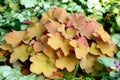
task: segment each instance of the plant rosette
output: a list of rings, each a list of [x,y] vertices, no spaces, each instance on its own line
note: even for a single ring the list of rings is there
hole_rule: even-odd
[[[89,20],[82,14],[74,13],[76,14],[67,14],[66,10],[62,8],[52,8],[42,14],[41,20],[37,20],[37,18],[32,18],[32,23],[28,29],[24,31],[18,31],[12,30],[14,31],[10,32],[5,35],[5,40],[4,44],[0,45],[0,49],[6,50],[10,52],[10,56],[9,61],[11,64],[16,62],[19,61],[24,62],[27,60],[31,61],[30,67],[30,71],[37,74],[43,74],[44,76],[48,78],[63,77],[64,74],[62,74],[64,70],[69,71],[67,72],[72,72],[75,70],[75,66],[78,61],[80,64],[80,68],[84,70],[88,73],[90,73],[95,74],[96,72],[101,70],[103,68],[98,67],[100,64],[97,63],[97,58],[100,56],[113,57],[114,53],[118,50],[116,46],[113,42],[109,34],[103,29],[102,25],[95,21]]]

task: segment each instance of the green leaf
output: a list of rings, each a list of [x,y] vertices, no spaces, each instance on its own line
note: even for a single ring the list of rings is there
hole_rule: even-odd
[[[27,8],[35,7],[36,3],[37,5],[37,0],[21,0],[21,4],[25,6]]]
[[[0,62],[5,62],[7,59],[5,56],[0,56]]]
[[[115,77],[116,75],[117,74],[113,71],[112,71],[109,73],[110,77]]]
[[[3,80],[4,78],[2,74],[0,72],[0,80]]]
[[[120,16],[117,16],[116,19],[117,24],[120,28]]]
[[[119,51],[115,54],[117,54],[117,58],[120,58],[120,51]]]
[[[120,34],[114,34],[112,37],[113,42],[119,47],[120,47]]]
[[[114,63],[115,59],[114,58],[104,57],[98,57],[98,59],[97,59],[99,63],[100,63],[107,67],[115,67]]]
[[[62,0],[62,3],[66,3],[70,0]]]
[[[1,73],[3,77],[6,77],[11,74],[11,67],[7,66],[0,66],[0,75]]]
[[[29,74],[31,75],[24,76],[19,79],[20,80],[36,80],[36,75],[34,74]]]

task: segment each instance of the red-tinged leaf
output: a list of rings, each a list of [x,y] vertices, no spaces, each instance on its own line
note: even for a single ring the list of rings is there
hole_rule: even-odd
[[[59,78],[63,78],[64,76],[61,72],[57,71],[54,72],[55,77]]]
[[[9,53],[5,50],[0,50],[0,56],[8,56]]]
[[[61,26],[60,23],[59,23],[55,21],[51,20],[46,24],[45,25],[45,26],[48,32],[56,32],[59,27]]]
[[[5,35],[5,40],[7,43],[12,45],[12,47],[16,47],[24,38],[26,32],[24,31],[17,31],[13,30],[13,32],[11,32]]]
[[[88,38],[88,39],[92,39],[93,37],[93,35],[92,34],[97,27],[101,27],[101,26],[98,22],[94,21],[86,21],[85,25],[84,25],[79,29],[80,31],[81,36],[84,36]]]
[[[24,20],[24,23],[27,24],[32,24],[32,22],[28,20]]]
[[[95,36],[97,40],[101,40],[105,42],[108,42],[109,44],[113,44],[112,40],[110,36],[103,28],[104,27],[97,27],[93,33],[93,36]]]
[[[78,40],[78,44],[82,44],[86,46],[89,46],[87,39],[84,37],[79,37]]]
[[[73,38],[75,36],[76,32],[76,30],[72,27],[68,27],[67,30],[64,24],[62,24],[59,28],[58,26],[58,31],[62,33],[63,36],[67,39]]]
[[[39,52],[43,50],[43,46],[42,43],[34,40],[33,39],[30,43],[30,45],[32,45],[34,49],[35,52]]]
[[[67,25],[72,25],[76,28],[75,29],[81,30],[79,29],[86,24],[86,19],[84,15],[82,14],[74,13],[76,14],[72,14],[68,16]]]

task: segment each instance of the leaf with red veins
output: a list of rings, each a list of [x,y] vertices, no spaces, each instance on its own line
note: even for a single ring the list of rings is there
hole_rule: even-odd
[[[24,38],[26,32],[24,31],[17,31],[13,30],[12,32],[6,34],[5,37],[5,42],[6,40],[7,44],[11,44],[13,46],[11,47],[16,47]]]
[[[88,50],[89,50],[88,46],[87,46],[82,43],[80,43],[76,40],[71,40],[70,43],[70,45],[74,47],[76,58],[81,59],[86,58],[87,53],[88,55]]]
[[[79,60],[74,57],[76,56],[63,56],[65,57],[61,57],[56,60],[55,65],[56,67],[62,69],[63,70],[65,68],[70,72],[74,70],[75,68],[75,66],[78,61]]]
[[[97,48],[99,48],[102,52],[102,53],[107,55],[111,57],[113,57],[114,53],[117,51],[117,47],[113,44],[110,44],[106,42],[98,41],[97,42]]]
[[[67,14],[66,10],[62,8],[51,8],[53,9],[49,9],[48,11],[43,13],[42,16],[41,20],[43,24],[45,24],[49,22],[51,20],[57,21],[61,23],[65,23],[66,22]]]
[[[70,50],[69,40],[65,39],[60,35],[62,34],[60,34],[56,32],[57,33],[50,33],[47,35],[51,38],[48,39],[48,45],[50,45],[54,50],[58,50],[60,48],[63,52],[65,56],[69,55],[69,48]]]
[[[55,21],[51,20],[46,24],[45,25],[45,26],[48,32],[56,32],[59,27],[61,26],[60,23],[59,23]]]
[[[76,14],[72,14],[68,16],[67,25],[72,25],[76,28],[75,29],[81,30],[79,29],[86,24],[86,19],[84,15],[82,14],[74,13]]]
[[[104,27],[97,27],[93,33],[93,36],[99,40],[101,39],[102,41],[107,42],[110,44],[113,44],[112,40],[110,36],[103,28]]]
[[[73,38],[75,35],[76,34],[76,30],[72,27],[69,27],[65,28],[67,27],[63,24],[60,26],[62,27],[58,27],[58,32],[61,32],[63,36],[67,39]]]

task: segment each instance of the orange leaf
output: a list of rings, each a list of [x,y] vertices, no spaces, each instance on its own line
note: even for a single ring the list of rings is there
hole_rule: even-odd
[[[67,14],[65,9],[61,8],[53,8],[51,9],[50,9],[46,12],[43,13],[42,16],[41,20],[43,24],[45,24],[49,22],[50,20],[59,21],[61,23],[67,22],[66,21]]]
[[[39,74],[43,73],[46,77],[50,77],[53,73],[53,72],[57,70],[54,65],[54,61],[50,59],[42,53],[37,53],[37,54],[32,56],[30,59],[30,60],[32,63],[30,67],[30,71],[34,73]]]
[[[31,53],[29,52],[28,51],[29,47],[30,46],[26,45],[22,44],[24,45],[19,46],[15,48],[14,47],[14,52],[11,54],[10,59],[10,63],[13,63],[17,61],[18,59],[22,61],[22,62],[26,61]]]
[[[90,70],[94,65],[97,57],[96,57],[92,55],[88,54],[86,57],[86,59],[84,58],[85,59],[81,59],[80,64],[80,65],[83,70],[84,68],[86,72],[93,71],[91,70]]]
[[[83,36],[87,37],[88,39],[92,39],[93,37],[92,32],[93,34],[93,32],[96,28],[97,27],[101,27],[101,26],[98,22],[94,21],[86,21],[86,23],[78,30],[80,30],[80,34]]]
[[[66,39],[73,38],[75,36],[76,30],[75,29],[70,27],[70,28],[65,29],[65,25],[63,24],[62,23],[61,27],[58,27],[58,31],[61,32],[62,32],[62,34]]]
[[[70,72],[74,70],[75,68],[75,66],[78,61],[75,57],[76,56],[63,56],[65,57],[60,57],[60,58],[56,60],[55,66],[58,68],[62,69],[63,70],[65,68]]]
[[[30,45],[34,45],[33,46],[35,52],[39,52],[43,50],[43,46],[41,42],[33,40],[30,42]]]
[[[51,59],[56,59],[56,55],[57,56],[54,49],[53,49],[48,45],[47,45],[43,48],[43,52]]]
[[[46,24],[45,25],[45,26],[48,32],[56,32],[59,27],[61,26],[60,23],[59,23],[55,21],[51,20]]]
[[[108,56],[113,57],[115,51],[116,52],[117,51],[117,47],[113,44],[110,45],[110,44],[106,42],[98,41],[97,44],[98,44],[97,47],[98,48],[102,51],[103,54],[107,54]]]
[[[79,44],[78,41],[74,40],[71,40],[70,43],[70,45],[74,47],[76,58],[80,59],[85,58],[86,58],[86,56],[88,53],[88,46],[87,46],[83,44]]]
[[[93,33],[93,37],[94,35],[98,40],[101,39],[105,42],[107,42],[111,44],[112,43],[113,43],[111,38],[109,34],[105,31],[104,31],[103,27],[97,27]]]
[[[12,46],[10,44],[4,43],[5,44],[1,44],[0,47],[0,48],[4,50],[9,50],[7,51],[12,52]]]
[[[12,47],[16,47],[23,39],[25,35],[25,32],[23,31],[17,31],[13,30],[13,32],[11,32],[5,35],[5,40],[7,43],[12,45]]]
[[[76,14],[72,14],[68,16],[67,24],[69,25],[73,25],[76,29],[80,30],[81,27],[85,25],[86,19],[84,15],[82,14],[74,13]]]
[[[94,55],[101,55],[101,53],[99,49],[97,48],[97,44],[93,42],[91,45],[90,49],[89,47],[89,52]]]
[[[69,44],[69,40],[65,39],[58,33],[51,33],[47,35],[51,37],[48,39],[48,45],[50,45],[54,50],[58,50],[60,47],[63,52],[66,57],[69,53],[70,45]]]
[[[26,35],[24,40],[29,42],[31,39],[36,37],[36,39],[40,39],[38,38],[41,37],[44,31],[46,30],[44,26],[40,23],[37,23],[35,24],[31,27],[27,29],[27,35]]]

